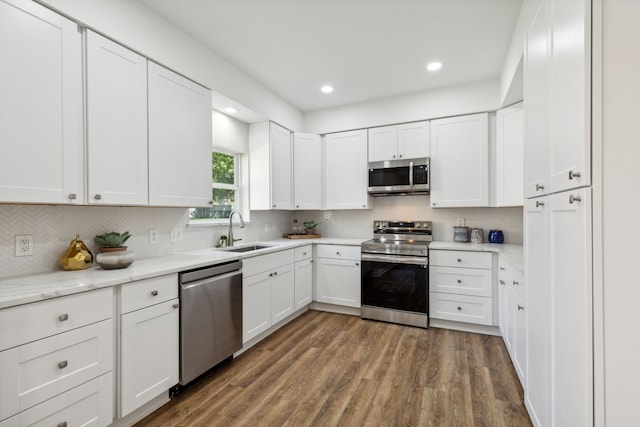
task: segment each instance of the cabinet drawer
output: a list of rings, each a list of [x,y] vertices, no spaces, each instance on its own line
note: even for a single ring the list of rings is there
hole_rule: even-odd
[[[317,254],[319,258],[347,259],[352,260],[360,260],[361,254],[361,250],[360,246],[334,245],[317,245]]]
[[[281,266],[294,263],[294,249],[285,250],[249,258],[243,260],[243,265],[242,269],[244,277],[249,277],[257,274],[276,269]]]
[[[486,325],[492,325],[492,302],[491,298],[431,292],[430,295],[430,312],[429,314],[431,318]]]
[[[37,425],[57,426],[61,425],[76,426],[105,426],[111,424],[113,409],[113,389],[111,372],[97,378],[61,394],[0,423],[0,427],[23,427]]]
[[[171,274],[169,275],[137,281],[122,285],[120,295],[120,305],[122,313],[126,313],[156,304],[178,298],[178,278],[177,274]]]
[[[306,245],[301,247],[295,248],[295,261],[301,261],[307,259],[312,258],[313,253],[312,252],[312,246],[310,245]]]
[[[0,325],[11,325],[10,329],[5,327],[0,337],[0,351],[9,348],[74,329],[112,317],[113,307],[113,292],[111,288],[92,291],[4,309],[0,311]]]
[[[460,251],[438,250],[431,250],[429,253],[429,262],[430,266],[460,267],[469,268],[473,268],[492,269],[492,254],[488,252]]]
[[[0,419],[16,414],[81,384],[112,370],[113,340],[113,331],[112,320],[109,319],[71,331],[0,352],[0,396],[2,397],[0,405]]]
[[[430,268],[430,279],[429,286],[431,291],[477,296],[492,297],[492,270],[468,268],[459,268],[434,266]]]

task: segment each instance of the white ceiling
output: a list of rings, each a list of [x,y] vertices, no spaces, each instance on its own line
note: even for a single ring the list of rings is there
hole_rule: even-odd
[[[149,7],[255,78],[282,98],[303,111],[309,111],[389,96],[431,89],[499,76],[523,0],[179,0],[141,0]],[[428,73],[425,69],[426,63],[438,59],[444,64],[440,72]],[[329,83],[336,89],[331,95],[322,94],[319,88]]]

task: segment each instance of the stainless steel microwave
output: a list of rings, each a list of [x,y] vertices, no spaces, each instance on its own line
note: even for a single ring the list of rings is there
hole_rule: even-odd
[[[416,159],[387,161],[381,162],[371,162],[368,164],[369,168],[368,192],[374,196],[394,195],[403,194],[429,194],[430,185],[429,162],[429,158],[420,158]]]

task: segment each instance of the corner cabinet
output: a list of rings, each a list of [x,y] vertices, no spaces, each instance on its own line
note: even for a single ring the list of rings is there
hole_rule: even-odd
[[[417,122],[388,126],[372,128],[368,129],[368,161],[371,162],[393,160],[419,158],[429,157],[430,149],[430,134],[429,121]]]
[[[295,249],[295,272],[294,309],[296,311],[305,307],[312,302],[313,284],[313,254],[312,245],[307,245]]]
[[[144,205],[148,204],[147,99],[147,59],[131,50],[87,29],[85,46],[86,52],[87,163],[88,203],[93,204],[120,205]]]
[[[359,130],[327,134],[324,139],[324,191],[325,209],[366,209],[371,207],[371,198],[367,191],[368,185],[367,152],[367,130]]]
[[[31,1],[21,0],[1,0],[0,5],[0,39],[6,41],[0,44],[0,54],[3,64],[0,82],[0,105],[2,153],[0,157],[0,201],[18,203],[45,203],[68,204],[84,203],[84,160],[83,137],[82,62],[81,36],[75,23]]]
[[[292,179],[293,175],[292,150],[292,133],[287,129],[272,122],[263,122],[249,125],[249,170],[250,210],[292,210]]]
[[[484,113],[439,119],[431,121],[431,153],[430,170],[431,179],[430,202],[432,208],[449,207],[485,207],[489,205],[489,113]]]
[[[148,67],[148,112],[149,140],[148,144],[149,156],[149,206],[209,207],[212,200],[212,171],[211,167],[212,145],[212,110],[211,91],[149,60]]]
[[[322,168],[323,170],[321,137],[319,135],[295,132],[293,140],[293,208],[297,210],[322,210]]]

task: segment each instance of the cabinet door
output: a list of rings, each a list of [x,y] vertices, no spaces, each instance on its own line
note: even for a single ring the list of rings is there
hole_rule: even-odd
[[[590,93],[591,79],[590,34],[591,22],[589,9],[591,2],[583,0],[556,0],[551,3],[551,74],[550,97],[551,102],[550,127],[550,179],[551,193],[584,186],[590,184],[590,122],[591,106]]]
[[[496,162],[495,166],[496,172],[495,205],[499,207],[504,206],[523,206],[523,149],[524,131],[522,102],[513,106],[499,110],[496,114]]]
[[[512,357],[514,367],[522,385],[525,385],[526,371],[526,317],[525,313],[526,307],[524,302],[516,292],[511,288],[512,297],[513,296],[511,309],[512,313],[513,330]]]
[[[396,160],[398,153],[397,147],[398,137],[398,126],[394,125],[390,126],[372,128],[368,130],[368,161],[372,162],[390,160]]]
[[[309,210],[318,210],[322,209],[322,153],[321,138],[319,135],[300,133],[295,133],[293,145],[293,167],[294,209]]]
[[[524,167],[524,197],[531,197],[546,194],[550,191],[549,186],[549,169],[548,158],[550,102],[549,98],[550,76],[550,20],[547,2],[543,0],[527,32],[524,56],[524,95],[526,102],[524,113],[524,123],[525,135],[523,151],[525,160]]]
[[[551,277],[549,282],[550,300],[551,377],[551,425],[593,425],[593,357],[591,256],[591,198],[590,189],[583,189],[555,194],[550,197],[549,222],[550,248],[549,252]]]
[[[417,122],[398,125],[398,157],[402,159],[422,158],[430,156],[430,121],[423,121],[421,122]]]
[[[48,203],[84,203],[84,169],[82,91],[82,58],[81,37],[76,24],[31,1],[6,0],[0,2],[0,55],[3,65],[0,71],[0,138],[3,152],[0,156],[0,202]]]
[[[293,264],[276,269],[278,270],[272,273],[270,286],[271,290],[271,324],[274,324],[292,314],[294,310],[294,289],[295,287],[294,268]]]
[[[290,210],[292,207],[292,151],[291,132],[287,129],[270,122],[270,131],[269,135],[270,149],[271,202],[272,209],[285,210]]]
[[[430,199],[432,207],[467,207],[488,206],[489,200],[488,123],[488,113],[477,114],[436,120],[431,121],[431,194]]]
[[[511,351],[511,345],[507,335],[507,330],[509,322],[508,303],[508,292],[509,288],[507,285],[507,267],[504,265],[502,260],[499,260],[498,285],[499,309],[498,322],[499,329],[508,350]]]
[[[549,283],[547,211],[549,207],[548,198],[525,199],[524,212],[524,268],[525,276],[527,309],[525,313],[527,327],[526,334],[526,370],[527,374],[524,387],[526,404],[535,425],[543,426],[548,425],[549,397],[550,392],[548,380],[550,373],[550,349],[548,341],[550,320],[548,283]]]
[[[322,258],[317,260],[317,295],[316,300],[320,302],[355,307],[359,308],[361,304],[360,271],[360,265],[359,261]]]
[[[175,299],[126,314],[121,316],[120,414],[120,417],[125,416],[178,383],[179,377],[179,299]]]
[[[271,303],[270,280],[269,273],[263,273],[248,277],[243,277],[243,343],[245,343],[262,332],[268,329],[271,325]]]
[[[312,302],[313,276],[313,259],[307,259],[295,263],[295,281],[294,302],[296,311],[304,307]]]
[[[212,116],[211,91],[183,77],[152,62],[148,63],[149,97],[149,204],[156,206],[208,207],[212,199],[212,171],[211,167],[212,145]]]
[[[147,60],[140,55],[87,29],[86,37],[87,127],[87,152],[88,202],[98,204],[139,205],[148,205],[147,128]]]
[[[369,197],[367,192],[368,182],[367,157],[367,134],[366,130],[329,134],[325,137],[324,146],[324,173],[325,209],[365,209],[369,207]]]

